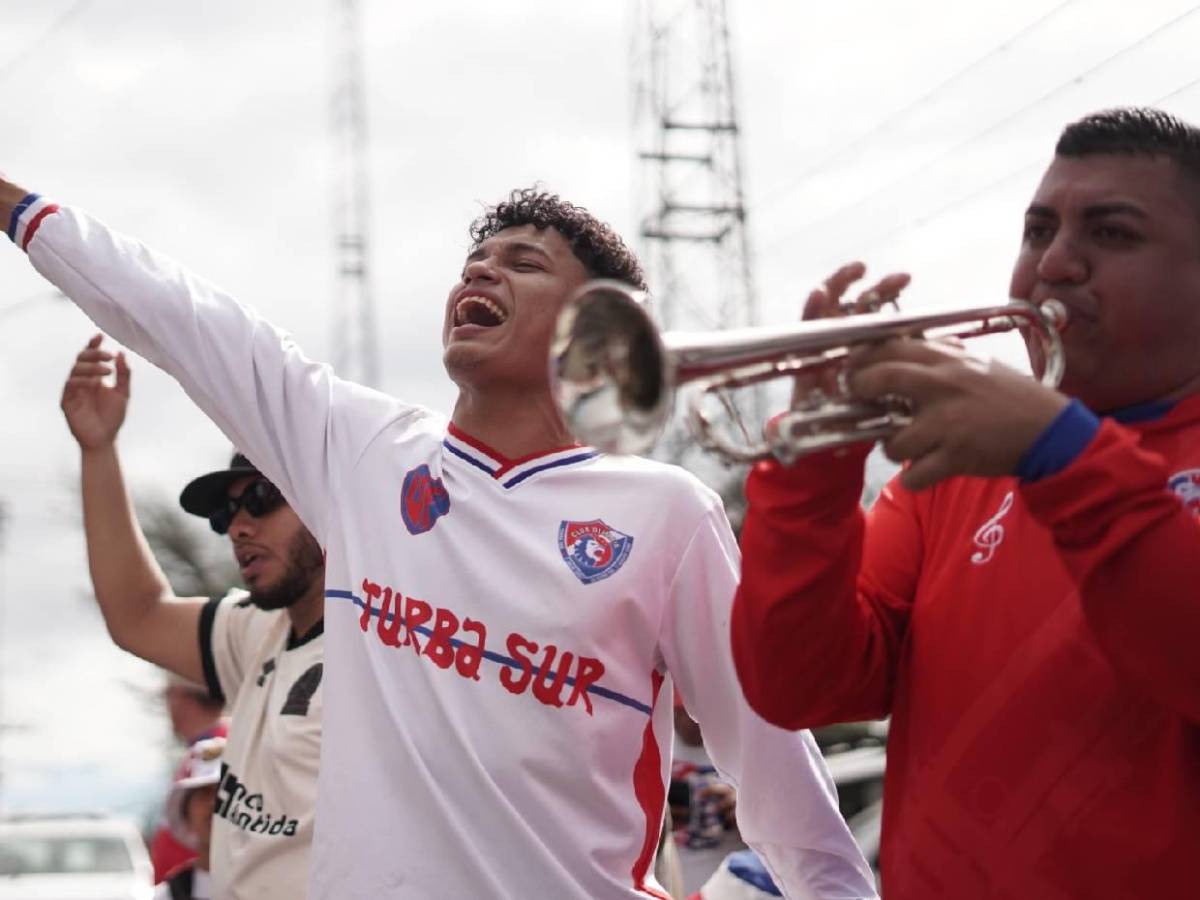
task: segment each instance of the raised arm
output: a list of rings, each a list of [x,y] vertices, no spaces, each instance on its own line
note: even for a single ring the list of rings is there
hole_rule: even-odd
[[[338,380],[329,368],[307,359],[290,337],[221,290],[132,239],[118,234],[75,208],[60,207],[9,183],[0,182],[0,222],[8,223],[13,242],[27,253],[36,269],[78,305],[100,328],[176,378],[192,399],[283,493],[317,539],[324,543],[328,509],[337,487],[331,484],[331,455],[352,459],[398,410],[392,399]]]
[[[90,573],[99,607],[113,641],[125,650],[197,683],[204,683],[199,646],[199,620],[204,598],[177,598],[150,549],[137,522],[125,485],[115,441],[125,416],[130,390],[130,372],[122,353],[115,356],[101,348],[101,336],[97,334],[79,354],[64,387],[61,406],[70,429],[80,447],[84,524]],[[105,378],[115,370],[115,384],[105,384]]]

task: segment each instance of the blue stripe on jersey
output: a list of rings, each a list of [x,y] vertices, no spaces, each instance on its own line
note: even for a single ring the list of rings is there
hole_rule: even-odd
[[[587,688],[587,693],[615,701],[648,715],[652,712],[651,707],[630,697],[598,685],[593,685]],[[327,589],[325,593],[326,598],[350,600],[359,608],[366,608],[365,602],[351,591]],[[492,651],[484,650],[481,655],[487,659],[514,669],[521,668],[521,664],[516,660]],[[414,631],[427,637],[432,636],[432,629],[419,625]],[[457,648],[466,642],[450,637],[450,643]],[[573,687],[576,681],[568,675],[563,679],[566,684]],[[371,608],[371,615],[378,617],[381,611]],[[557,673],[552,671],[547,674],[552,679],[557,678]],[[395,617],[395,613],[389,613],[389,618],[385,621],[389,622]]]
[[[526,470],[503,483],[504,488],[511,488],[532,475],[550,468],[571,464],[591,458],[597,455],[597,451],[589,451],[543,464]]]
[[[490,468],[482,462],[463,451],[450,444],[448,441],[444,440],[443,445],[451,452],[455,455],[474,466],[482,470],[490,476],[494,476],[494,470]]]
[[[23,198],[13,207],[7,229],[7,234],[14,243],[16,242],[16,233],[21,215],[41,197],[35,193],[30,193]]]

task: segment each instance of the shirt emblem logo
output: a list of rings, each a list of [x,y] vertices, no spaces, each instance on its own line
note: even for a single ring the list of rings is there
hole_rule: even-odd
[[[434,478],[427,464],[423,464],[408,472],[403,480],[401,509],[403,520],[409,532],[414,535],[430,531],[439,517],[448,514],[450,507],[450,499],[441,478]]]
[[[558,541],[563,560],[583,584],[590,584],[608,577],[620,569],[630,554],[633,543],[633,538],[612,528],[600,519],[583,522],[573,521],[561,521]]]
[[[1194,515],[1200,515],[1200,467],[1181,471],[1171,476],[1168,480],[1168,487],[1176,496],[1187,510]]]
[[[1011,509],[1013,502],[1013,492],[1009,491],[1005,495],[996,513],[983,524],[975,533],[973,539],[975,545],[978,549],[970,557],[971,563],[975,565],[984,565],[991,560],[1005,536],[1005,530],[1000,521]]]

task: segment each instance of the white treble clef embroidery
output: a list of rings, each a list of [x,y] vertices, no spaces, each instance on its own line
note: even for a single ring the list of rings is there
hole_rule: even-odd
[[[1013,501],[1013,492],[1009,490],[1004,497],[997,512],[978,529],[974,536],[974,544],[981,549],[972,554],[970,560],[972,564],[979,565],[985,564],[991,560],[998,546],[1002,543],[1005,533],[1004,527],[999,522],[1011,508]]]

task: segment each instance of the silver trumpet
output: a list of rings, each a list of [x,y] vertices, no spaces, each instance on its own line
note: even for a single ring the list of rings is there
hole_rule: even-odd
[[[558,319],[550,363],[554,394],[570,430],[581,441],[611,453],[643,453],[653,445],[671,413],[674,388],[691,382],[697,385],[689,406],[689,424],[698,444],[731,462],[749,462],[773,456],[786,463],[809,452],[886,437],[911,421],[911,407],[903,397],[868,403],[848,396],[844,382],[844,360],[853,349],[893,338],[968,338],[1026,328],[1040,340],[1044,364],[1041,383],[1056,388],[1064,370],[1064,354],[1059,334],[1068,317],[1061,302],[1049,299],[1038,306],[1025,301],[947,310],[880,312],[800,322],[785,326],[747,328],[710,333],[660,332],[645,309],[643,294],[617,281],[597,280],[586,283],[565,305]],[[803,403],[766,423],[761,440],[727,426],[730,407],[725,390],[832,368],[839,389],[828,393],[815,389]]]

